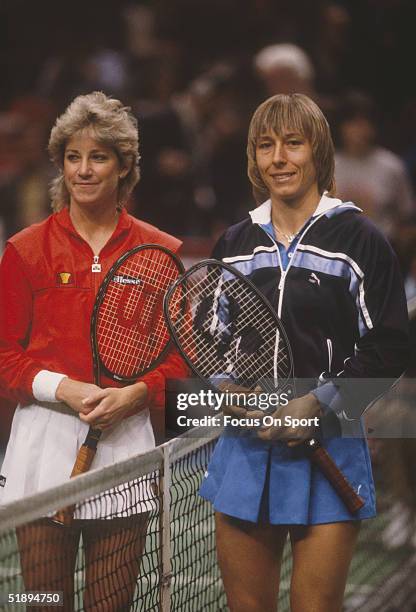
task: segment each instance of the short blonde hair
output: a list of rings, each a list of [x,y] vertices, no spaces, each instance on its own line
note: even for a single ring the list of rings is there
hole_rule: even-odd
[[[48,150],[51,160],[59,169],[59,175],[52,181],[50,190],[53,211],[58,211],[69,204],[69,194],[64,181],[63,168],[65,150],[68,140],[80,131],[91,129],[94,139],[101,143],[113,148],[119,160],[121,167],[130,168],[126,176],[120,179],[118,196],[120,205],[126,202],[135,185],[139,182],[140,174],[138,165],[139,159],[139,141],[137,121],[129,108],[124,106],[120,101],[107,96],[102,92],[94,92],[87,95],[82,95],[75,98],[62,115],[58,117],[50,135]]]
[[[287,131],[294,131],[298,132],[307,138],[311,144],[317,176],[318,190],[321,195],[325,191],[333,193],[335,189],[334,170],[334,147],[328,123],[320,108],[308,96],[301,94],[278,94],[268,99],[257,108],[251,120],[249,128],[247,149],[248,165],[248,175],[253,187],[253,191],[257,200],[262,201],[269,197],[269,191],[262,179],[256,163],[256,145],[262,134],[272,131],[281,134]]]

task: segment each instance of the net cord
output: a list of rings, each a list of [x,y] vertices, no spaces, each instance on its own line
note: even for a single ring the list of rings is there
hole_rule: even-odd
[[[78,503],[105,490],[149,474],[163,468],[165,453],[169,454],[169,466],[182,457],[204,445],[209,441],[217,438],[221,432],[221,428],[217,427],[205,428],[203,432],[198,428],[186,433],[186,436],[173,439],[154,449],[145,453],[138,454],[122,462],[106,467],[94,470],[76,477],[61,485],[24,498],[0,507],[0,533],[4,532],[46,515],[55,510]]]

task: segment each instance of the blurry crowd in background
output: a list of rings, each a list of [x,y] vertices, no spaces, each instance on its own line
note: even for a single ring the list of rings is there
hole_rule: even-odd
[[[259,102],[276,93],[304,92],[316,100],[329,118],[336,145],[336,195],[359,205],[389,238],[400,259],[409,299],[416,295],[416,83],[409,68],[415,49],[416,3],[412,0],[220,0],[73,0],[69,3],[4,0],[0,5],[0,204],[1,245],[12,233],[50,214],[48,185],[55,172],[46,155],[47,138],[55,119],[75,96],[97,90],[118,98],[133,109],[139,121],[141,158],[141,180],[128,206],[131,213],[185,239],[185,250],[195,257],[208,255],[211,246],[224,227],[242,219],[255,204],[246,173],[246,140],[249,118]]]
[[[142,178],[128,207],[133,214],[171,233],[195,239],[200,246],[215,239],[225,226],[242,219],[255,204],[246,175],[245,143],[249,119],[257,104],[275,93],[302,92],[312,96],[326,112],[332,126],[338,152],[336,173],[337,193],[343,199],[355,201],[373,219],[392,241],[403,264],[409,296],[416,294],[416,88],[414,79],[402,79],[403,70],[413,55],[416,7],[412,0],[147,0],[119,0],[28,3],[23,0],[4,0],[0,7],[2,97],[0,103],[0,213],[4,238],[49,214],[48,184],[54,172],[46,153],[47,138],[55,118],[76,95],[99,89],[122,100],[135,111],[140,125]]]

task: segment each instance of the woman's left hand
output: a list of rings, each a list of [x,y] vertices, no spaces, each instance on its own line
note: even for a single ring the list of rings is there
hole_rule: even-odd
[[[319,402],[313,394],[309,393],[306,395],[291,401],[284,407],[279,407],[271,416],[275,419],[279,419],[281,423],[260,429],[257,433],[258,437],[264,440],[276,440],[287,441],[288,446],[296,446],[315,435],[317,426],[314,422],[315,418],[322,416]],[[285,417],[290,417],[290,421],[297,419],[307,419],[312,424],[308,425],[294,427],[289,425],[285,425]]]
[[[120,388],[105,388],[93,393],[82,402],[87,406],[96,406],[87,414],[80,414],[79,417],[82,421],[98,429],[103,430],[107,429],[117,424],[127,416],[137,413],[141,407],[144,407],[147,397],[147,385],[143,382],[139,382],[132,385]]]

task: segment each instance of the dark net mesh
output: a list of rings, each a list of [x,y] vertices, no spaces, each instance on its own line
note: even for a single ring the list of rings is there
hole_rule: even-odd
[[[197,493],[215,444],[216,432],[208,439],[176,439],[151,452],[99,471],[81,476],[62,486],[4,507],[0,509],[0,610],[56,610],[54,601],[35,601],[36,593],[60,594],[61,610],[90,610],[218,612],[228,609],[216,557],[213,509]],[[345,612],[413,612],[416,608],[416,551],[412,537],[413,517],[401,513],[376,466],[379,514],[376,519],[363,522],[358,546],[351,566],[344,604]],[[279,612],[288,612],[291,564],[290,547],[287,543],[282,566]],[[72,527],[55,525],[49,518],[57,509],[77,503]],[[19,594],[21,599],[8,603],[8,596]]]

